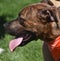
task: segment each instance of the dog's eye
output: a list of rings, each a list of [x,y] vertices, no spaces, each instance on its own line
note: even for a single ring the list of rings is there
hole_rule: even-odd
[[[38,10],[38,17],[41,21],[42,19],[42,22],[46,23],[49,22],[57,22],[57,19],[55,13],[51,10],[45,9],[41,9],[43,10]]]

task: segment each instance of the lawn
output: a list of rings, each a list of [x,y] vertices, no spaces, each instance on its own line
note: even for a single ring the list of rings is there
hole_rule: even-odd
[[[10,21],[18,16],[18,11],[19,13],[21,9],[30,4],[37,3],[41,1],[39,0],[0,0],[0,48],[3,48],[5,51],[1,54],[0,55],[0,61],[43,61],[42,48],[42,42],[38,39],[37,41],[33,41],[22,47],[15,48],[17,49],[13,52],[10,52],[9,47],[9,43],[12,38],[14,38],[14,37],[8,34],[4,31],[3,24],[6,22]]]

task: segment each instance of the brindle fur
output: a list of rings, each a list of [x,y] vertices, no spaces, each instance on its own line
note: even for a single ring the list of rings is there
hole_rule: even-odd
[[[54,61],[53,57],[52,56],[46,43],[44,41],[43,47],[43,51],[44,61]],[[59,12],[59,19],[60,17],[60,0],[43,0],[40,2],[43,2],[48,4],[52,6],[56,6]],[[58,60],[59,61],[60,61],[60,59]],[[47,54],[46,55],[46,53],[47,53]]]
[[[14,20],[8,23],[4,24],[4,26],[7,32],[11,34],[16,36],[19,35],[25,31],[27,31],[31,32],[35,34],[37,38],[42,39],[44,41],[48,41],[48,42],[53,40],[60,35],[60,21],[58,11],[56,7],[55,6],[51,6],[45,3],[39,3],[31,5],[30,5],[26,7],[23,9],[22,8],[22,12],[21,10],[17,18],[17,19]],[[50,61],[46,59],[44,59],[47,61]]]

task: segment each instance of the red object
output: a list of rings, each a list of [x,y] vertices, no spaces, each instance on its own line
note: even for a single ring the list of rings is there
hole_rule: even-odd
[[[55,60],[55,61],[59,61],[58,60],[60,57],[60,36],[58,37],[53,41],[48,43],[47,43],[49,48],[52,55]]]

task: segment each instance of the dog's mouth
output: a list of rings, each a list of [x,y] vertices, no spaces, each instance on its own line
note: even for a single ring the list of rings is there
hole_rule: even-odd
[[[14,52],[12,51],[14,51],[16,47],[25,45],[26,44],[36,38],[35,34],[34,34],[30,32],[24,32],[22,33],[14,39],[10,41],[9,46],[10,51]]]

